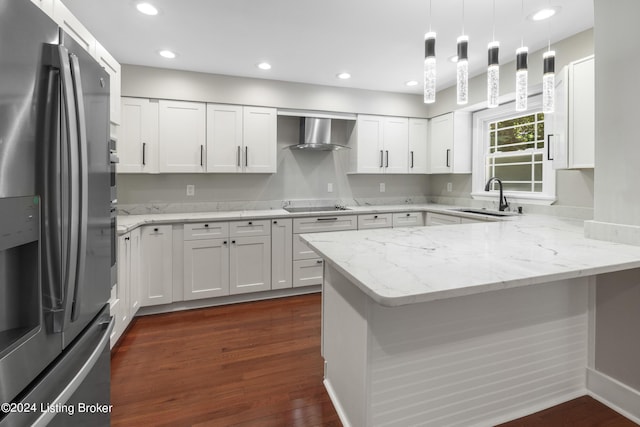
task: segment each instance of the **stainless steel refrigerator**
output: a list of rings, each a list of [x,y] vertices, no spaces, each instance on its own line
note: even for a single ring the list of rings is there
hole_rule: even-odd
[[[110,220],[109,143],[109,78],[97,62],[29,0],[0,0],[0,427],[37,425],[66,426],[74,425],[93,426],[109,425],[110,332],[113,326],[109,311],[112,230]]]

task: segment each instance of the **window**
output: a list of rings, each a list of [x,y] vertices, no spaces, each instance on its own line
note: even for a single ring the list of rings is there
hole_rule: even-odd
[[[544,128],[544,113],[533,113],[526,115],[488,123],[489,141],[489,148],[486,157],[486,177],[498,176],[502,180],[504,191],[520,191],[536,193],[542,193],[542,169],[545,145]],[[493,190],[497,189],[497,183],[493,182]]]
[[[555,173],[547,156],[545,132],[545,116],[540,110],[540,96],[529,99],[529,111],[516,113],[512,102],[493,110],[483,110],[474,114],[474,140],[473,197],[477,199],[495,199],[499,186],[493,181],[489,194],[483,190],[486,182],[490,177],[499,177],[503,184],[503,188],[510,200],[549,204],[555,202]]]

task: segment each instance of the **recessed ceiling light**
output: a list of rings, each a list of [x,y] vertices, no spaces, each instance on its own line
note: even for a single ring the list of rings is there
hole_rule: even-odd
[[[173,52],[169,50],[162,50],[158,52],[160,56],[161,56],[168,59],[174,59],[176,56],[177,55]]]
[[[351,76],[350,74],[346,72],[342,72],[337,75],[338,78],[341,79],[345,80],[351,78]]]
[[[148,3],[138,3],[136,6],[137,10],[142,13],[146,15],[154,16],[158,14],[158,9],[152,5]]]
[[[418,81],[413,80],[405,82],[405,85],[410,87],[415,86],[419,85],[418,84]]]
[[[450,57],[449,56],[448,60],[453,63],[457,63],[458,59],[458,56],[456,55],[454,55]]]
[[[544,20],[550,18],[556,14],[559,10],[559,7],[553,7],[549,8],[545,8],[540,10],[529,16],[529,19],[535,21],[539,21]]]
[[[258,64],[257,63],[257,67],[262,70],[270,70],[272,68],[270,64],[266,62],[262,62]]]

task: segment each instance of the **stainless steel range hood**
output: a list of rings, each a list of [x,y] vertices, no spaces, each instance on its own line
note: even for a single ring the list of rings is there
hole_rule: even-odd
[[[347,146],[331,143],[331,118],[305,117],[300,117],[300,140],[297,145],[293,145],[287,148],[298,150],[321,151],[333,151],[343,149],[350,149]]]

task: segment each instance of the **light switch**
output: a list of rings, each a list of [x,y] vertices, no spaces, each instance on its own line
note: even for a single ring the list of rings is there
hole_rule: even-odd
[[[187,185],[186,190],[186,195],[189,196],[194,196],[195,194],[195,185]]]
[[[332,193],[333,191],[333,185],[332,183],[328,183],[327,186],[327,192]]]
[[[385,183],[380,183],[380,192],[383,193],[386,191],[386,187]]]

